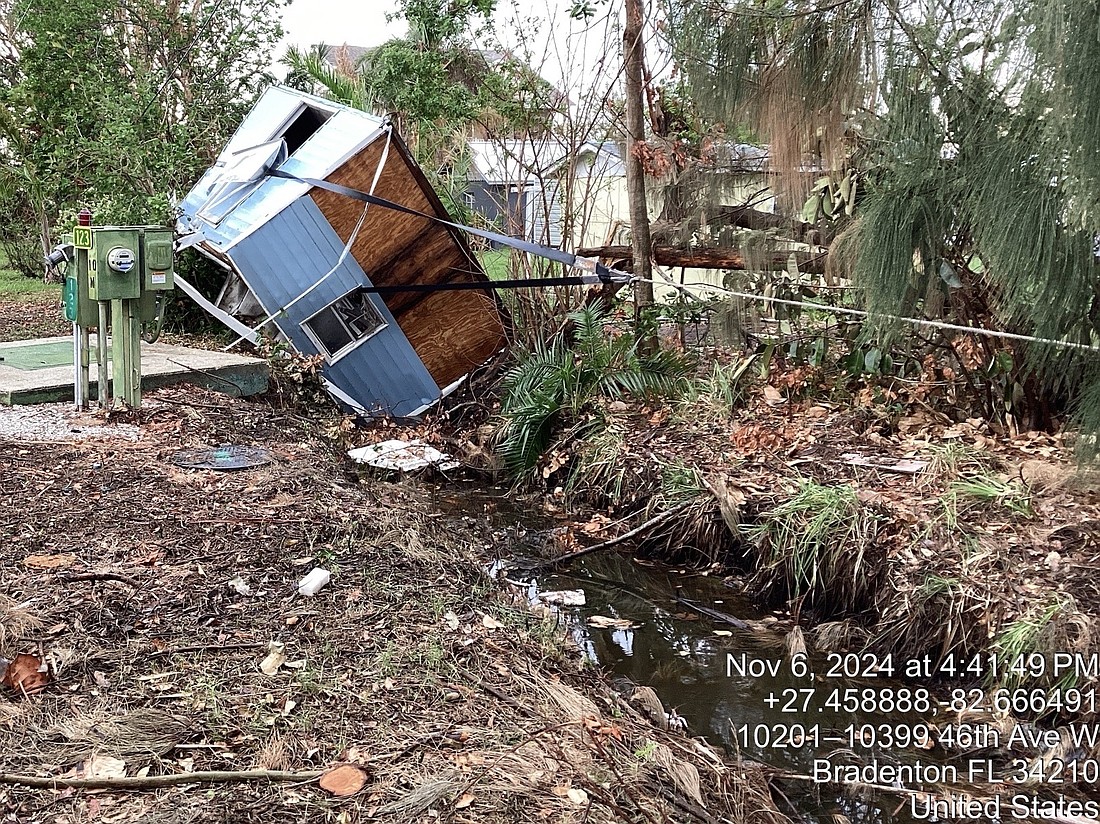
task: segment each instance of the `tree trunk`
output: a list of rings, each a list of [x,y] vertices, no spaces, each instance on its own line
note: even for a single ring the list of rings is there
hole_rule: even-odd
[[[645,138],[643,88],[644,61],[643,26],[643,0],[625,0],[626,21],[624,30],[626,155],[625,166],[635,275],[644,281],[634,284],[635,312],[635,326],[640,353],[652,353],[657,347],[655,327],[648,316],[654,301],[653,293],[651,259],[651,238],[645,184],[645,172],[637,147]]]

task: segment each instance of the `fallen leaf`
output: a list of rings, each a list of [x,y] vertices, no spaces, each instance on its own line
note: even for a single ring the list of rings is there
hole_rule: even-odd
[[[51,681],[48,669],[38,657],[28,654],[21,653],[16,655],[14,659],[9,662],[0,679],[0,687],[5,687],[23,694],[31,694],[44,688]]]
[[[764,394],[766,402],[769,406],[778,406],[787,402],[787,400],[779,390],[769,385],[765,385],[764,390]]]
[[[350,764],[345,764],[336,767],[323,774],[319,780],[319,786],[331,794],[340,797],[347,797],[355,794],[365,785],[367,778],[366,773],[358,767]]]
[[[108,778],[120,778],[126,775],[126,765],[123,760],[112,757],[97,754],[92,756],[84,762],[83,773],[85,778],[93,779]]]
[[[268,646],[268,653],[265,658],[261,661],[259,667],[262,672],[269,676],[275,676],[286,661],[286,655],[284,651],[284,646],[281,642],[271,641]]]
[[[36,554],[27,556],[23,561],[24,566],[39,569],[57,569],[66,568],[72,565],[76,560],[76,556],[70,553],[52,555]]]
[[[471,793],[465,791],[456,802],[454,806],[456,810],[465,809],[472,805],[476,797]]]
[[[504,624],[491,616],[485,614],[482,619],[482,626],[491,630],[500,629],[504,628]]]

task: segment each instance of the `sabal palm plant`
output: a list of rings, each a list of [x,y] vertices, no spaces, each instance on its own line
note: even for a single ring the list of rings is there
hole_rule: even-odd
[[[581,437],[604,423],[595,405],[597,398],[618,399],[626,396],[653,397],[677,392],[687,372],[687,365],[681,355],[662,349],[650,355],[639,355],[634,336],[609,334],[605,328],[606,312],[600,303],[570,313],[566,328],[522,356],[503,380],[502,422],[498,431],[498,448],[508,468],[519,475],[531,470],[551,443],[556,432],[568,427],[573,437]]]

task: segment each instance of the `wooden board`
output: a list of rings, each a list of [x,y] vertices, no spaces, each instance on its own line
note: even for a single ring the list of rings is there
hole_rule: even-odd
[[[441,292],[433,293],[398,293],[384,296],[385,302],[440,390],[455,381],[505,345],[505,335],[497,301],[480,292]],[[487,282],[487,276],[458,233],[424,219],[371,205],[350,253],[377,286],[463,282]],[[417,210],[449,219],[447,213],[396,134],[374,194]],[[313,189],[310,195],[342,241],[347,242],[363,212],[363,203],[325,190]],[[327,177],[330,182],[369,192],[386,141],[379,138]]]

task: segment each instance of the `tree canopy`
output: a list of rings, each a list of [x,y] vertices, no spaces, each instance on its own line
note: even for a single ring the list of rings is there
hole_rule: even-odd
[[[1086,346],[1100,345],[1100,270],[1094,250],[1100,229],[1100,42],[1096,38],[1100,9],[1093,0],[1056,0],[1042,4],[992,0],[860,0],[743,2],[739,0],[673,0],[668,12],[679,65],[694,103],[709,122],[730,129],[749,122],[769,146],[773,167],[785,173],[787,191],[806,195],[815,177],[853,172],[860,191],[852,217],[842,216],[830,257],[864,289],[866,305],[873,311],[904,316],[925,313]],[[1016,396],[1037,378],[1047,394],[1078,384],[1096,385],[1097,353],[1038,344],[1017,352],[1007,392]]]
[[[83,206],[91,207],[99,222],[153,222],[167,220],[172,195],[189,187],[217,153],[268,76],[271,49],[281,35],[280,16],[286,0],[245,0],[228,5],[219,0],[162,3],[151,0],[6,0],[0,4],[0,204],[10,218],[0,230],[0,240],[13,263],[29,273],[38,269],[38,247],[48,245],[61,217],[65,223]]]

